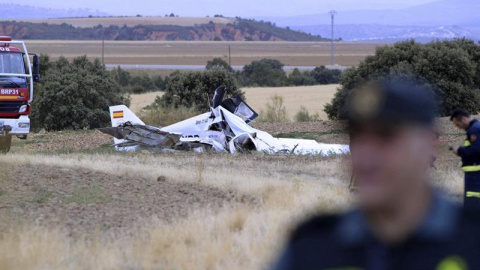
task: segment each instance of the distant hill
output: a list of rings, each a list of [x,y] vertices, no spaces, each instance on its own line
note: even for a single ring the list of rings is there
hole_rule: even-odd
[[[426,42],[436,39],[448,39],[465,37],[480,41],[480,0],[442,0],[436,2],[395,10],[358,10],[338,12],[335,18],[335,36],[347,41],[364,41],[387,42],[409,39],[415,39],[421,42]],[[330,36],[330,16],[326,13],[300,16],[269,18],[262,18],[277,22],[278,25],[313,34]]]
[[[438,39],[452,39],[465,37],[476,41],[480,40],[480,27],[448,26],[408,26],[386,25],[376,25],[372,24],[368,25],[335,25],[335,36],[340,37],[345,41],[374,42],[393,42],[410,39],[414,39],[419,42],[429,42]],[[317,25],[313,26],[299,26],[291,28],[297,30],[320,35],[329,35],[331,32],[331,25]]]
[[[51,18],[74,17],[103,16],[108,16],[109,14],[95,10],[89,9],[70,9],[66,10],[62,9],[52,9],[37,7],[23,5],[13,4],[0,4],[0,19],[4,20],[9,19],[34,19]]]
[[[103,39],[112,40],[168,40],[175,41],[179,40],[192,41],[221,41],[219,40],[231,41],[326,41],[321,36],[309,34],[285,28],[277,27],[274,23],[236,18],[225,20],[226,23],[215,23],[212,19],[207,23],[192,25],[194,26],[164,25],[159,24],[153,25],[144,25],[142,24],[133,26],[121,25],[99,25],[91,27],[76,27],[70,24],[64,22],[60,24],[52,24],[47,21],[40,23],[17,21],[0,21],[0,35],[8,35],[18,39],[74,40],[99,40]],[[59,20],[53,20],[55,23]]]
[[[75,27],[94,27],[99,25],[108,26],[114,25],[117,26],[123,26],[125,25],[131,27],[139,25],[166,25],[189,26],[193,26],[201,24],[207,24],[211,22],[218,24],[224,24],[233,23],[237,20],[235,18],[217,17],[139,17],[103,16],[98,17],[87,17],[67,18],[45,19],[32,19],[20,20],[26,22],[37,23],[60,24],[64,23],[69,24]]]
[[[443,0],[435,2],[402,9],[376,10],[355,10],[338,12],[335,20],[337,25],[348,24],[375,24],[379,25],[418,26],[448,26],[452,25],[463,26],[480,26],[480,1],[476,0]],[[274,17],[258,18],[276,22],[279,26],[291,26],[326,25],[330,24],[330,16],[326,13],[322,14],[314,14],[298,16],[284,17]]]

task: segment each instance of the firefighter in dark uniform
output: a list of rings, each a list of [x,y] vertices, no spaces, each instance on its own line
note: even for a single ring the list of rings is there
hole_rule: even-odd
[[[462,169],[465,173],[465,190],[464,207],[480,207],[480,131],[480,122],[472,117],[468,112],[462,109],[458,109],[452,112],[450,120],[459,128],[465,130],[467,134],[467,138],[462,146],[452,148],[453,152],[462,158]]]
[[[293,232],[287,245],[273,269],[278,270],[308,269],[349,270],[357,269],[380,270],[394,270],[398,269],[419,270],[431,269],[438,270],[467,270],[480,269],[480,221],[478,213],[468,211],[448,199],[439,191],[432,187],[428,171],[436,149],[432,132],[436,109],[434,100],[429,92],[416,84],[401,82],[396,79],[391,78],[369,83],[352,93],[347,104],[351,142],[352,168],[355,172],[358,207],[344,214],[317,216],[302,224]]]

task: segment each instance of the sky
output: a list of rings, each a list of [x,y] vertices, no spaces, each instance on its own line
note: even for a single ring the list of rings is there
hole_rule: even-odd
[[[210,15],[220,14],[231,17],[237,16],[246,17],[287,16],[321,13],[334,9],[341,11],[346,10],[373,9],[399,9],[426,3],[438,1],[439,0],[61,0],[17,0],[13,1],[9,0],[0,0],[0,3],[11,3],[50,8],[66,9],[73,8],[87,8],[102,11],[114,15],[133,15],[140,14],[146,16],[162,15],[173,13],[183,16],[198,16],[202,17]]]

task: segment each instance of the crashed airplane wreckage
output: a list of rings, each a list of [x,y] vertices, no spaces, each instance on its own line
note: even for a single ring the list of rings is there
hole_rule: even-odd
[[[98,129],[102,132],[113,136],[116,150],[121,151],[128,151],[147,150],[163,152],[189,150],[197,152],[208,151],[238,153],[257,151],[269,154],[317,155],[326,156],[349,153],[349,147],[345,145],[319,143],[313,140],[279,138],[275,138],[268,133],[254,128],[249,125],[259,115],[239,97],[224,99],[226,92],[226,87],[220,87],[215,92],[211,111],[166,127],[158,128],[146,125],[131,111],[125,105],[110,106],[110,112],[112,127]]]

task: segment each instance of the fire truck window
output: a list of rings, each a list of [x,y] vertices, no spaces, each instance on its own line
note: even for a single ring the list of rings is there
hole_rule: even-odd
[[[19,53],[4,53],[0,54],[0,73],[1,73],[25,74],[24,68],[23,55]]]

